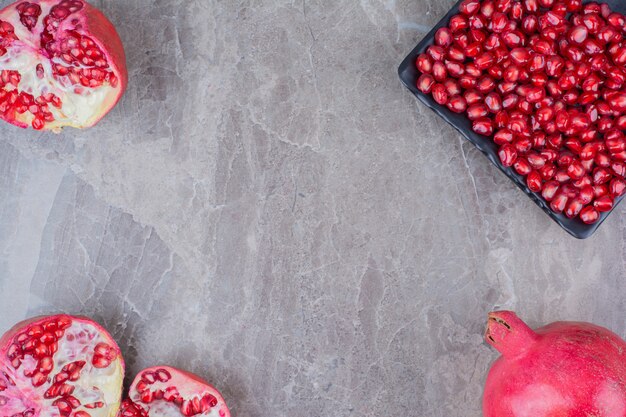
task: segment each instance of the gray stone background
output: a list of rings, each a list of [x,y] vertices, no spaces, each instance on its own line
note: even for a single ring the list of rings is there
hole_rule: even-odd
[[[96,127],[87,131],[68,130],[59,135],[20,130],[2,123],[0,135],[0,332],[28,315],[61,312],[90,315],[104,323],[119,342],[128,361],[129,377],[148,364],[168,363],[199,373],[222,390],[235,416],[301,417],[388,416],[478,417],[485,374],[496,354],[481,341],[486,312],[497,307],[515,309],[533,325],[561,319],[594,321],[626,336],[624,269],[625,205],[615,211],[594,237],[582,242],[569,237],[469,144],[402,88],[395,71],[400,61],[453,4],[453,0],[320,0],[316,1],[94,0],[118,27],[127,49],[131,85],[120,105]]]

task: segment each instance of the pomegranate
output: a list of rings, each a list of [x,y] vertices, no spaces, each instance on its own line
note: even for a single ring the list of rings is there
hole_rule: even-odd
[[[187,417],[196,416],[219,417],[229,417],[230,413],[220,393],[210,385],[195,375],[174,368],[163,366],[159,366],[144,370],[136,378],[130,388],[129,399],[123,402],[119,417],[177,417],[182,416]]]
[[[607,329],[589,323],[571,322],[556,322],[533,331],[511,311],[490,312],[485,337],[487,342],[498,350],[502,355],[493,365],[487,378],[483,401],[484,417],[534,417],[577,416],[618,417],[626,416],[626,342]],[[584,212],[583,218],[598,216],[592,206]]]
[[[124,363],[117,344],[103,328],[89,319],[62,315],[35,318],[18,324],[0,339],[0,415],[16,417],[114,417],[119,409],[124,371]]]
[[[0,11],[0,119],[24,128],[31,126],[35,129],[57,131],[66,126],[84,128],[93,126],[114,107],[125,91],[128,76],[122,43],[113,25],[100,11],[83,0],[30,0],[15,2]]]

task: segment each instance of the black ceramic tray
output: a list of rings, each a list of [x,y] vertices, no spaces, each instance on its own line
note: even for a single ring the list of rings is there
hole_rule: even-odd
[[[497,167],[506,175],[536,203],[541,209],[565,230],[574,237],[581,239],[590,237],[611,212],[602,213],[598,222],[588,225],[577,219],[569,219],[565,215],[554,213],[540,194],[532,192],[526,185],[524,178],[515,172],[511,167],[507,168],[502,165],[497,154],[497,147],[491,138],[474,133],[470,121],[464,114],[457,114],[436,103],[431,96],[423,93],[416,88],[416,81],[420,74],[415,66],[415,62],[418,55],[426,50],[426,48],[434,43],[434,34],[440,28],[447,25],[450,17],[459,13],[458,8],[462,0],[453,7],[409,54],[401,64],[398,70],[400,78],[406,87],[422,102],[455,128],[468,140],[472,143]],[[603,0],[615,11],[626,14],[626,2],[622,0]],[[613,209],[614,210],[625,196],[621,196],[615,203]]]

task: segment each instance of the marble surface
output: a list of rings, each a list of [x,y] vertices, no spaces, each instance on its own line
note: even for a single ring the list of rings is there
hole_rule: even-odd
[[[533,325],[563,319],[594,321],[626,336],[624,297],[626,206],[617,209],[593,238],[579,242],[565,233],[451,128],[413,98],[396,77],[399,62],[452,5],[454,0],[306,0],[290,1],[142,0],[93,1],[115,22],[127,47],[131,85],[122,102],[96,127],[87,131],[68,130],[57,136],[0,125],[0,332],[27,315],[58,312],[90,315],[105,324],[119,342],[128,361],[129,376],[149,364],[168,363],[197,372],[222,390],[235,416],[301,417],[388,416],[479,417],[482,386],[488,366],[497,355],[481,340],[486,313],[493,308],[515,309]]]

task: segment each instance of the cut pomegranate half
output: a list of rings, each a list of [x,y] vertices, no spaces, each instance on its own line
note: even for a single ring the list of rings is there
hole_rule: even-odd
[[[35,129],[57,131],[66,126],[81,128],[93,126],[114,107],[124,93],[128,79],[123,45],[113,25],[100,11],[82,0],[33,0],[16,2],[0,11],[0,119],[24,128],[31,126]]]
[[[188,417],[195,416],[218,417],[229,417],[230,413],[221,394],[213,387],[197,376],[171,367],[161,366],[144,370],[137,376],[131,386],[128,400],[124,401],[119,417]]]
[[[30,319],[18,324],[0,339],[0,415],[14,417],[114,417],[119,409],[124,371],[124,363],[118,346],[108,333],[98,324],[88,319],[62,315]]]

